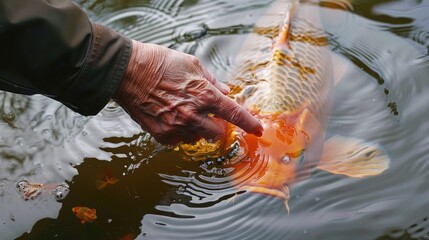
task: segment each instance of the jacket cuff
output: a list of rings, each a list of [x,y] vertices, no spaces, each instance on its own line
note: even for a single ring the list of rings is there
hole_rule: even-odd
[[[92,41],[90,46],[83,66],[66,97],[64,104],[73,110],[83,115],[95,115],[103,109],[113,96],[125,72],[131,55],[132,47],[132,43],[130,39],[104,26],[95,23],[91,23],[92,31]]]

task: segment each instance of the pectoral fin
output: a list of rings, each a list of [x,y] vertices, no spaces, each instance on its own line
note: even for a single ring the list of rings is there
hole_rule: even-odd
[[[308,109],[304,109],[300,116],[299,115],[299,120],[297,121],[296,128],[304,132],[309,136],[307,137],[313,137],[322,132],[323,130],[321,125],[319,121]]]
[[[319,163],[318,168],[335,174],[343,174],[352,177],[365,177],[380,174],[389,167],[390,159],[384,150],[377,144],[372,143],[356,138],[351,138],[336,136],[329,139],[325,142],[322,156]]]

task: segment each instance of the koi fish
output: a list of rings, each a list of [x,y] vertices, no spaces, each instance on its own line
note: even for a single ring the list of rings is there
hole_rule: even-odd
[[[72,208],[72,212],[74,213],[76,217],[80,219],[81,223],[83,224],[87,222],[91,222],[96,219],[97,219],[96,213],[96,209],[93,209],[86,207],[77,206]]]
[[[385,151],[378,145],[361,139],[336,136],[325,141],[325,129],[331,104],[329,94],[335,83],[332,54],[328,47],[328,38],[320,24],[319,11],[316,6],[305,5],[296,0],[279,0],[272,3],[266,12],[256,23],[237,58],[237,67],[228,83],[232,89],[230,95],[235,101],[248,108],[261,122],[265,130],[261,138],[248,134],[235,126],[231,126],[224,140],[212,144],[206,140],[198,145],[183,144],[179,147],[186,154],[198,159],[203,155],[214,153],[211,149],[216,148],[224,149],[223,153],[228,155],[231,151],[239,153],[229,157],[234,164],[234,176],[241,176],[246,171],[251,177],[232,179],[240,189],[273,196],[283,199],[288,212],[289,185],[309,175],[315,167],[336,174],[341,174],[353,177],[365,177],[379,174],[388,168],[390,160]],[[335,69],[342,66],[335,65]]]
[[[105,180],[96,180],[96,189],[98,190],[102,190],[109,186],[115,184],[119,182],[119,179],[114,177],[107,176],[106,175]]]

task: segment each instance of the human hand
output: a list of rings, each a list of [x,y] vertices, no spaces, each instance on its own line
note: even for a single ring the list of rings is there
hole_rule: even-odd
[[[224,134],[226,127],[226,120],[248,132],[261,137],[263,129],[259,121],[241,106],[225,95],[229,92],[229,87],[218,81],[204,68],[196,57],[154,44],[147,44],[133,41],[133,48],[129,64],[120,85],[116,91],[114,98],[141,127],[148,132],[160,143],[174,145],[182,141],[189,143],[196,142],[202,137],[209,139],[216,139]],[[210,117],[209,113],[213,114],[217,117]]]

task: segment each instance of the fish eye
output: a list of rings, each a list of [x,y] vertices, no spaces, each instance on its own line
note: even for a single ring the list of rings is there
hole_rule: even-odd
[[[281,162],[286,164],[290,162],[291,158],[287,155],[285,155],[281,158]]]
[[[371,158],[376,154],[376,150],[371,150],[367,152],[366,151],[365,156],[367,158]]]
[[[293,153],[287,153],[280,159],[282,163],[283,163],[287,164],[293,160],[296,161],[298,161],[298,164],[302,164],[304,159],[304,149],[303,149]]]

